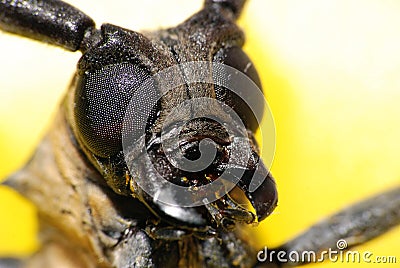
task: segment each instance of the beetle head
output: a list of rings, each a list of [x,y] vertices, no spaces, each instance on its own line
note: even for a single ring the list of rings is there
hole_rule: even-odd
[[[264,219],[276,207],[277,195],[274,181],[260,158],[254,135],[265,106],[258,75],[250,60],[242,50],[243,34],[234,22],[235,17],[231,12],[213,4],[206,7],[178,27],[144,35],[109,24],[102,25],[101,30],[92,34],[96,37],[79,62],[77,75],[68,102],[70,122],[77,139],[87,157],[103,176],[110,187],[118,194],[131,195],[141,200],[153,213],[171,224],[187,226],[201,231],[210,226],[228,228],[238,221],[249,223]],[[234,186],[238,186],[254,208],[255,213],[235,202],[228,193]]]

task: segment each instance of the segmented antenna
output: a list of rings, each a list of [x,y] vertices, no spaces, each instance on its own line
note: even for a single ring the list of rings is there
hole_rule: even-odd
[[[90,17],[74,7],[64,2],[57,0],[0,0],[0,29],[6,31],[61,47],[70,51],[85,50],[87,46],[83,41],[87,39],[95,29],[95,23]]]

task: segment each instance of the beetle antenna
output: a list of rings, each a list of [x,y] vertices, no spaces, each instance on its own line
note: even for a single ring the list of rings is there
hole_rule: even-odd
[[[66,3],[58,0],[4,0],[0,2],[0,29],[9,32],[58,46],[71,51],[75,51],[79,50],[84,51],[98,40],[98,36],[94,21],[88,16],[81,11]]]
[[[228,9],[231,11],[236,19],[240,16],[241,12],[246,1],[247,0],[205,0],[204,7],[212,6],[216,6],[217,8]]]

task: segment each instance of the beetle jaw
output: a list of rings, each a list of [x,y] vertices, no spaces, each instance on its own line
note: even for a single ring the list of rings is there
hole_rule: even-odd
[[[237,188],[246,196],[237,198],[232,195],[231,192],[219,199],[210,206],[206,206],[211,215],[215,214],[215,210],[211,207],[218,207],[217,202],[223,202],[223,207],[219,209],[219,215],[217,217],[223,216],[222,219],[237,222],[249,224],[260,222],[269,216],[273,212],[277,205],[278,201],[278,195],[275,181],[269,171],[265,167],[263,162],[260,159],[255,169],[248,169],[244,170],[243,174],[233,191]],[[250,189],[254,179],[261,179],[261,183],[254,189]],[[238,203],[251,203],[247,206],[243,206]],[[252,209],[248,208],[250,205]]]
[[[166,188],[161,185],[157,185],[156,194],[150,195],[139,186],[137,182],[139,175],[149,182],[156,174],[151,173],[143,162],[137,166],[137,173],[129,181],[129,185],[132,196],[138,199],[145,204],[153,214],[171,225],[179,226],[184,225],[189,229],[193,231],[206,232],[209,228],[216,229],[221,228],[227,230],[232,230],[236,223],[247,224],[254,224],[263,220],[272,213],[277,204],[277,192],[275,182],[270,173],[265,167],[262,161],[258,157],[258,161],[250,167],[243,167],[242,176],[234,189],[238,189],[242,194],[242,198],[237,198],[234,192],[227,191],[217,197],[218,193],[212,193],[215,197],[214,201],[191,207],[164,203],[158,199],[157,193],[165,192]],[[210,183],[218,179],[217,175],[209,173],[203,173],[203,181],[196,178],[182,176],[175,174],[174,181],[186,182],[186,188],[192,187],[192,190],[200,195],[204,194],[199,189],[206,183]],[[263,180],[259,186],[254,190],[250,191],[252,178],[263,176]],[[172,199],[179,203],[181,196],[177,193],[171,192]],[[195,180],[198,183],[190,186]],[[164,183],[172,183],[165,179]],[[241,205],[244,201],[248,206]],[[228,181],[221,177],[221,181]]]

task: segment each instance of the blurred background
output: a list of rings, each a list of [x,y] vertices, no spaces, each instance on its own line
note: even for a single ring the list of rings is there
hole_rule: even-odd
[[[289,0],[250,0],[239,22],[246,32],[247,40],[245,48],[259,71],[276,126],[276,154],[271,168],[278,185],[280,201],[275,213],[253,230],[259,246],[276,246],[299,234],[314,223],[349,204],[390,188],[400,185],[399,143],[400,131],[400,49],[400,2],[393,0],[311,0],[305,1]],[[68,85],[80,55],[0,32],[0,181],[24,165],[46,131]],[[171,0],[167,1],[73,0],[68,1],[91,16],[99,24],[108,22],[134,30],[173,26],[188,17],[202,6],[202,1]],[[0,256],[24,256],[39,247],[35,235],[38,228],[34,208],[29,202],[10,189],[0,186]],[[399,263],[400,228],[395,228],[383,236],[357,248],[361,251],[370,251],[375,256],[396,256]],[[325,262],[308,267],[337,267],[337,264]],[[366,264],[339,264],[343,267],[364,267]],[[394,264],[381,265],[383,267],[398,267]]]

